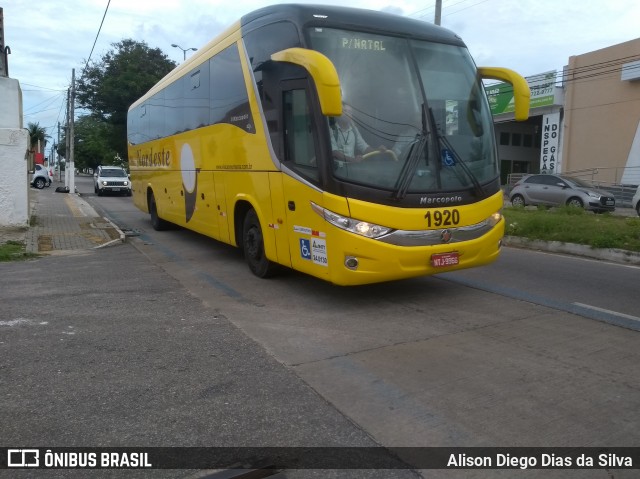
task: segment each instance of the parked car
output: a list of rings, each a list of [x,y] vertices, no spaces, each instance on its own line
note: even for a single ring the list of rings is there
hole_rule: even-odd
[[[106,193],[114,193],[123,194],[128,196],[132,195],[131,183],[127,173],[123,168],[115,166],[99,166],[94,176],[94,190],[97,195],[101,196]]]
[[[30,183],[32,186],[42,190],[46,186],[50,186],[52,182],[53,176],[52,172],[46,167],[40,164],[36,164],[33,176]]]
[[[632,199],[632,206],[636,211],[639,217],[640,215],[640,187],[639,185]]]
[[[616,199],[612,193],[598,189],[591,184],[581,179],[573,177],[549,174],[536,174],[527,176],[518,181],[510,193],[511,203],[515,206],[535,205],[552,206],[560,206],[565,205],[579,207],[598,213],[615,210]]]

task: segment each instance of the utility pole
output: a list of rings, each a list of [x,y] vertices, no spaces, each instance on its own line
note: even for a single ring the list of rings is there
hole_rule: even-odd
[[[61,173],[60,158],[57,152],[60,146],[60,131],[61,125],[60,127],[60,122],[58,122],[57,144],[56,153],[55,151],[56,164],[58,169],[59,177],[59,181],[61,181]]]
[[[70,98],[70,108],[69,131],[70,142],[69,155],[69,193],[75,194],[75,177],[74,154],[74,114],[75,92],[75,69],[72,69],[72,80]]]
[[[72,112],[73,108],[72,103],[72,88],[69,86],[67,93],[66,123],[64,127],[65,133],[65,186],[71,193],[70,184],[71,180],[70,171],[71,160],[73,140],[73,132],[71,127],[73,114]]]
[[[69,172],[68,168],[69,164],[68,158],[69,158],[70,141],[69,128],[70,103],[70,102],[70,87],[67,92],[66,125],[63,127],[65,130],[65,188],[69,186]]]
[[[12,52],[8,46],[5,46],[4,31],[4,26],[3,9],[4,8],[0,7],[0,77],[9,77],[8,60],[8,55]]]
[[[437,25],[441,25],[441,20],[442,4],[442,0],[436,0],[435,15],[434,24]]]

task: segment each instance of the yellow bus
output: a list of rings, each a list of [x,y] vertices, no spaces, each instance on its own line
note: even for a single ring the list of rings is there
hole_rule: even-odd
[[[135,205],[150,215],[152,226],[158,231],[173,223],[242,249],[251,271],[259,277],[271,276],[283,265],[339,285],[359,285],[451,271],[488,264],[498,257],[504,231],[503,202],[492,118],[482,80],[488,77],[513,83],[516,120],[528,118],[529,89],[523,77],[505,68],[477,68],[462,40],[449,30],[410,18],[374,11],[337,7],[287,4],[267,7],[246,15],[180,65],[131,106],[128,113],[128,153]]]

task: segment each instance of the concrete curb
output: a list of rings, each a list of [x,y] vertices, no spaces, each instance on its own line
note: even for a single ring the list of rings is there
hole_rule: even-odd
[[[560,254],[565,254],[624,264],[636,265],[640,265],[640,253],[636,252],[616,249],[597,249],[589,246],[553,241],[532,240],[524,238],[512,236],[505,236],[503,240],[503,244],[510,247],[523,248]]]
[[[119,236],[119,239],[115,239],[111,241],[94,247],[93,249],[100,249],[106,247],[111,246],[118,243],[124,243],[126,239],[125,233],[116,225],[112,221],[106,217],[102,217],[106,222],[110,224],[112,228],[116,230]]]
[[[121,243],[125,243],[126,236],[124,232],[107,217],[102,216],[101,218],[113,228],[118,234],[119,238],[101,244],[93,247],[92,249],[99,249]],[[86,201],[82,197],[78,192],[69,195],[76,203],[81,210],[86,213],[87,216],[92,217],[100,217],[93,207]]]

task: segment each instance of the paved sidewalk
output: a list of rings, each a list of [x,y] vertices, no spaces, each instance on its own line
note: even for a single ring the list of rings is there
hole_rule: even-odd
[[[100,216],[86,201],[76,194],[56,192],[56,187],[64,185],[54,180],[52,185],[41,190],[30,188],[29,195],[30,226],[26,228],[0,228],[0,243],[11,240],[24,242],[27,252],[43,254],[68,254],[75,251],[85,251],[124,241],[125,236],[116,226],[107,219]]]

